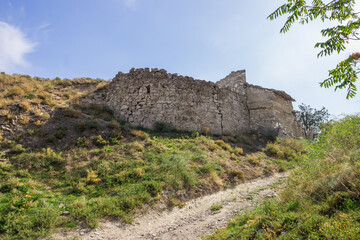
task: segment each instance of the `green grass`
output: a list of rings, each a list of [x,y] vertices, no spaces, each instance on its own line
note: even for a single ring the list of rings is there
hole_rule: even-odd
[[[222,209],[224,207],[221,205],[212,205],[210,209],[212,211],[218,211]]]
[[[26,151],[20,146],[0,164],[0,238],[5,239],[30,239],[48,235],[57,228],[71,228],[84,223],[91,227],[96,227],[99,221],[105,217],[114,217],[126,222],[131,222],[135,213],[141,210],[144,205],[151,205],[160,200],[164,201],[164,189],[166,192],[169,206],[181,205],[181,196],[176,195],[179,190],[191,191],[191,189],[219,189],[252,177],[251,173],[246,170],[256,168],[265,174],[268,167],[279,169],[280,164],[290,162],[286,159],[273,161],[264,155],[259,154],[262,163],[255,167],[247,161],[247,157],[234,154],[235,149],[228,144],[210,151],[209,146],[214,144],[214,140],[207,136],[200,136],[193,138],[187,135],[179,135],[171,138],[157,134],[153,135],[139,130],[134,130],[113,145],[107,139],[100,136],[93,136],[92,141],[84,137],[78,140],[76,147],[61,151],[56,151],[48,147],[38,151]],[[59,133],[63,132],[66,128],[60,128]]]
[[[278,200],[271,200],[267,201],[255,210],[240,216],[235,220],[229,223],[227,229],[219,230],[213,235],[206,239],[358,239],[360,235],[360,135],[360,116],[349,116],[338,122],[331,122],[324,126],[319,139],[312,144],[308,143],[304,148],[307,153],[301,165],[289,177],[288,184]],[[279,155],[280,147],[272,145],[267,147],[267,153],[274,155]],[[287,155],[291,157],[291,152]]]
[[[29,122],[21,128],[17,129],[13,136],[0,132],[0,239],[35,239],[50,235],[57,229],[71,229],[83,224],[95,228],[101,219],[114,218],[126,222],[131,222],[136,214],[161,201],[170,207],[183,206],[185,200],[222,189],[255,177],[268,175],[278,171],[284,171],[298,165],[302,156],[302,142],[293,140],[275,142],[278,149],[279,156],[266,151],[254,152],[249,137],[211,136],[205,128],[202,135],[198,132],[188,133],[174,130],[159,122],[154,131],[131,127],[123,121],[115,118],[111,109],[96,104],[82,105],[78,99],[92,89],[100,88],[107,82],[88,79],[77,79],[71,80],[30,78],[30,76],[1,74],[0,79],[0,89],[5,89],[0,94],[0,119],[7,122],[20,116],[29,118]],[[24,109],[17,111],[11,110],[19,102]],[[257,144],[265,142],[259,137]],[[58,96],[61,100],[55,100],[54,95]]]

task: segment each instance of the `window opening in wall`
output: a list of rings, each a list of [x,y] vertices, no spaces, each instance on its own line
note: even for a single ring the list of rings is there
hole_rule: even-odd
[[[147,88],[147,94],[150,94],[150,85],[149,85],[145,88]]]

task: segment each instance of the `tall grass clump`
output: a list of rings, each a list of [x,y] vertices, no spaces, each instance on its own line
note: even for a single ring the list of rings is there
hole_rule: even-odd
[[[305,158],[301,165],[290,175],[286,188],[280,195],[279,199],[267,201],[254,211],[246,213],[230,223],[227,229],[218,231],[207,239],[359,239],[360,233],[360,115],[346,117],[339,121],[333,121],[326,124],[322,127],[320,136],[314,143],[304,142]],[[269,154],[278,155],[282,148],[276,145],[270,145],[266,150]]]

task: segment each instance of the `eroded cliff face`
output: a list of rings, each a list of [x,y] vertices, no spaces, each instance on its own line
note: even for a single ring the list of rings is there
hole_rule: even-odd
[[[104,104],[113,109],[116,117],[123,119],[132,125],[153,128],[156,122],[162,122],[173,128],[189,131],[201,131],[205,128],[209,128],[212,134],[229,134],[234,135],[241,134],[250,130],[271,130],[281,135],[296,136],[302,136],[301,128],[295,121],[291,102],[292,98],[284,92],[254,86],[246,83],[245,71],[232,72],[230,75],[216,83],[198,80],[192,78],[170,74],[163,70],[144,68],[146,69],[132,69],[128,74],[119,72],[107,87],[89,96],[85,101]]]

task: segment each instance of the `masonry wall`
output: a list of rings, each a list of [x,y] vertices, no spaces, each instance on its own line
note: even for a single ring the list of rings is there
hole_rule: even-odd
[[[133,69],[127,74],[120,72],[107,87],[91,95],[86,101],[104,104],[113,109],[116,117],[123,119],[132,125],[154,128],[156,122],[162,122],[173,128],[189,131],[201,131],[206,127],[214,134],[229,134],[234,135],[241,134],[250,130],[259,130],[264,132],[275,131],[281,136],[303,136],[302,128],[295,120],[292,105],[293,99],[284,92],[252,85],[246,83],[245,70],[233,72],[223,79],[216,83],[198,80],[191,78],[168,73],[164,70],[147,69]]]
[[[296,120],[295,113],[292,104],[293,99],[283,92],[264,88],[248,84],[247,87],[247,104],[250,115],[250,128],[256,130],[266,133],[270,131],[274,132],[281,136],[297,137],[304,136],[303,130],[300,124]]]
[[[245,101],[236,93],[228,89],[221,89],[213,83],[194,79],[189,77],[178,76],[177,74],[168,74],[165,70],[149,69],[132,69],[129,74],[119,73],[103,92],[104,97],[101,101],[114,110],[116,117],[121,118],[133,125],[139,125],[148,128],[153,128],[156,122],[162,122],[174,128],[189,131],[201,131],[207,126],[213,134],[239,134],[247,130],[249,123],[249,118],[246,107]]]

